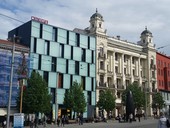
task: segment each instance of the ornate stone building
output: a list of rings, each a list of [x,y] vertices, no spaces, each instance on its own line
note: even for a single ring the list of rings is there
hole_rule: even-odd
[[[90,18],[90,26],[84,30],[78,29],[74,29],[76,32],[88,34],[96,36],[97,46],[96,45],[97,50],[96,55],[96,85],[96,104],[97,102],[101,91],[110,88],[116,97],[116,108],[113,116],[117,116],[119,113],[122,114],[124,113],[125,107],[123,106],[121,97],[122,93],[126,88],[130,84],[134,82],[140,86],[142,90],[146,92],[146,97],[148,94],[149,98],[145,98],[150,101],[148,101],[145,108],[142,108],[147,112],[148,116],[152,114],[152,111],[150,103],[152,102],[152,93],[157,90],[156,71],[156,51],[155,46],[153,42],[153,37],[151,32],[147,28],[141,33],[140,37],[140,41],[137,43],[132,43],[121,39],[120,36],[115,37],[111,37],[107,35],[107,31],[104,27],[104,20],[102,15],[96,11]],[[97,116],[100,116],[100,111],[97,107],[96,112]]]

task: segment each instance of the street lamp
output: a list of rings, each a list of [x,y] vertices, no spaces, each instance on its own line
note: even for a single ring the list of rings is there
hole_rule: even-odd
[[[10,77],[9,93],[8,103],[7,116],[7,128],[9,128],[10,120],[10,113],[11,101],[12,89],[13,77],[13,73],[14,59],[15,43],[15,38],[16,40],[15,34],[13,40],[12,54],[11,68]]]
[[[147,86],[146,88],[147,80],[145,83],[145,89],[144,87],[145,93],[144,91],[145,95],[145,110],[144,115],[145,113],[144,118],[145,119],[147,119]]]
[[[24,84],[22,83],[24,83],[24,79],[20,79],[19,81],[20,91],[20,113],[22,113],[22,109],[23,97],[23,88]]]
[[[57,81],[56,88],[55,99],[56,97],[55,104],[55,124],[57,124],[58,113],[58,109],[57,96],[58,85],[59,81],[58,82],[59,78],[58,79],[59,75],[59,72],[57,72]]]
[[[22,113],[22,103],[23,93],[23,89],[24,83],[28,75],[28,72],[27,67],[28,69],[26,62],[26,58],[24,53],[22,53],[23,57],[22,60],[21,65],[19,65],[18,73],[19,75],[19,79],[20,93],[20,113]]]

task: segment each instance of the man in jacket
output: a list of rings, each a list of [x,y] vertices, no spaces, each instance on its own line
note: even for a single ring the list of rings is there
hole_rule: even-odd
[[[160,115],[160,117],[158,121],[158,128],[168,128],[167,125],[167,120],[168,120],[165,116],[163,112],[161,112]]]

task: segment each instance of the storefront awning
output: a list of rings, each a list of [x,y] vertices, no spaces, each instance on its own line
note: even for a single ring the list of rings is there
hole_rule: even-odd
[[[165,105],[170,105],[170,100],[165,100]]]
[[[7,115],[7,108],[0,108],[0,116],[4,116]],[[15,109],[11,109],[10,111],[10,115],[14,115],[12,114],[19,112]]]

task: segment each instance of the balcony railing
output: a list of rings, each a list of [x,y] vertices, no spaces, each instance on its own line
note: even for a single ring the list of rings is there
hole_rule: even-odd
[[[125,74],[126,79],[127,78],[131,78],[131,74]]]
[[[100,82],[99,81],[99,86],[101,86],[106,87],[106,83]]]
[[[151,81],[154,82],[156,82],[156,77],[151,77]]]
[[[111,88],[115,88],[115,85],[113,84],[108,84],[108,87]]]
[[[143,87],[143,91],[147,93],[150,93],[151,92],[151,88],[149,87]]]
[[[142,76],[142,81],[146,82],[147,80],[148,79],[144,76]]]
[[[101,58],[106,59],[106,54],[102,53],[98,53],[98,57]]]
[[[122,85],[117,85],[117,90],[124,90],[126,88]]]
[[[155,77],[156,79],[155,74],[152,74],[151,78],[155,79]]]
[[[107,75],[110,76],[114,75],[113,74],[113,72],[111,71],[107,71]]]
[[[99,73],[104,73],[102,74],[106,73],[106,70],[104,68],[100,68],[99,71]]]
[[[158,89],[152,88],[152,92],[156,92],[154,93],[159,92],[156,90]]]
[[[122,73],[116,73],[117,77],[122,77]]]
[[[139,79],[139,76],[135,75],[134,74],[134,79]]]
[[[156,70],[156,65],[154,64],[150,64],[150,69]]]

